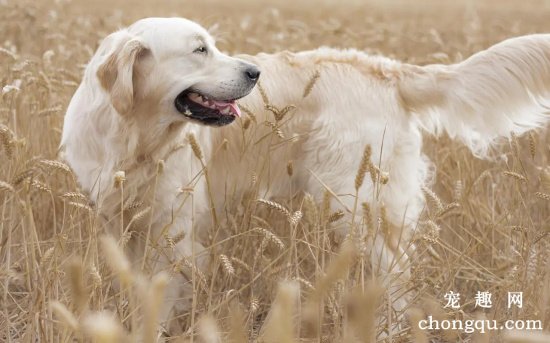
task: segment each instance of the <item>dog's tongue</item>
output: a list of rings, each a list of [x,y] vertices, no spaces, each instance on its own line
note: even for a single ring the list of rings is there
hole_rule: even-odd
[[[214,105],[217,107],[222,109],[229,106],[230,109],[232,113],[236,115],[237,117],[241,117],[241,111],[236,102],[234,101],[229,102],[225,101],[217,101],[213,100]]]
[[[221,114],[226,115],[233,115],[241,118],[241,111],[236,102],[234,101],[219,101],[210,99],[197,93],[189,93],[188,98],[194,102],[206,107],[218,110]]]

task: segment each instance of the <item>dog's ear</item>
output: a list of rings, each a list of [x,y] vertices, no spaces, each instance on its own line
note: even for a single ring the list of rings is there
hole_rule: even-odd
[[[136,65],[138,61],[151,51],[140,39],[129,36],[117,44],[114,50],[99,67],[96,74],[99,80],[101,85],[110,95],[112,105],[119,114],[124,115],[130,112],[133,108],[134,100]]]

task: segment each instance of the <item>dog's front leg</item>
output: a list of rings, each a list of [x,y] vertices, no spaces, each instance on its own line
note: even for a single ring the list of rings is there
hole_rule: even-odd
[[[155,260],[153,269],[155,272],[166,271],[170,274],[170,281],[165,292],[165,300],[160,313],[159,318],[160,323],[171,335],[181,333],[182,329],[181,320],[192,314],[195,306],[195,294],[206,286],[206,280],[204,272],[208,264],[209,257],[206,250],[201,243],[194,239],[194,235],[191,229],[179,229],[173,228],[165,237],[166,245],[155,250],[154,255],[150,257]],[[184,228],[191,228],[191,223],[188,223]]]

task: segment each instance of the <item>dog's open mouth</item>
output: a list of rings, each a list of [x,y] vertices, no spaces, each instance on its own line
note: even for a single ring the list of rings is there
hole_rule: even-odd
[[[204,95],[190,91],[184,91],[178,95],[175,101],[176,109],[182,114],[187,117],[200,122],[206,125],[215,126],[223,126],[232,123],[236,117],[241,117],[241,112],[234,99],[228,100],[214,100],[209,98]]]

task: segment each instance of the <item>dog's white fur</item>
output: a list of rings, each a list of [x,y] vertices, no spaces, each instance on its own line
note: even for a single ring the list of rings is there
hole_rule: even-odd
[[[193,85],[218,93],[227,91],[217,88],[234,78],[235,66],[243,62],[220,53],[204,29],[186,19],[144,19],[108,37],[101,45],[85,71],[84,78],[67,111],[62,141],[64,157],[74,170],[83,189],[88,192],[108,222],[120,214],[120,191],[114,188],[113,177],[118,170],[125,171],[127,180],[124,184],[125,203],[141,201],[152,208],[143,232],[153,246],[166,234],[173,236],[184,230],[185,238],[177,244],[174,255],[160,256],[160,268],[182,257],[194,255],[203,249],[197,239],[212,211],[220,211],[239,203],[253,175],[263,181],[261,193],[264,198],[288,197],[289,187],[321,197],[327,187],[338,197],[333,204],[349,212],[354,204],[354,180],[364,146],[371,145],[373,153],[372,161],[389,174],[389,182],[376,192],[370,179],[359,190],[360,201],[371,201],[376,212],[378,204],[384,204],[389,221],[396,227],[405,227],[404,238],[418,220],[425,203],[422,188],[428,179],[429,162],[422,152],[422,130],[437,134],[444,132],[463,142],[481,157],[496,139],[512,132],[519,134],[542,125],[547,119],[545,100],[550,90],[550,35],[533,35],[507,40],[454,65],[414,66],[352,50],[321,49],[297,53],[262,54],[241,57],[260,66],[262,71],[261,86],[271,105],[281,108],[291,104],[296,106],[280,128],[285,136],[295,138],[291,144],[280,144],[272,139],[258,139],[272,130],[262,124],[245,134],[238,122],[220,129],[194,124],[174,109],[174,99],[183,90]],[[254,113],[258,124],[274,118],[265,108],[265,99],[257,88],[239,103]],[[406,272],[406,267],[396,268],[395,248],[385,249],[385,239],[377,239],[374,250],[384,271]],[[186,139],[193,132],[204,154],[202,160],[208,167],[209,190],[201,161],[196,158]],[[191,54],[197,43],[206,44],[212,55],[206,58]],[[304,97],[304,89],[316,72],[320,76],[308,95]],[[294,160],[294,175],[290,179],[286,173],[287,160]],[[172,291],[170,297],[182,296],[178,291]]]

